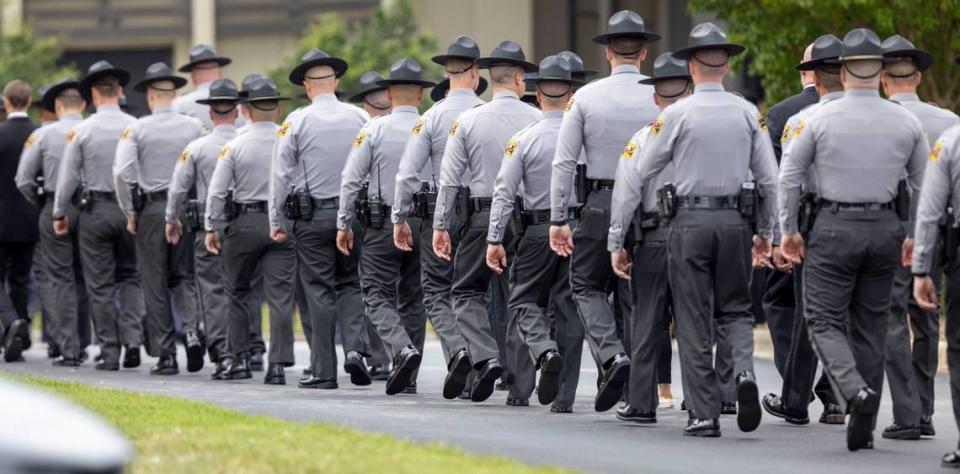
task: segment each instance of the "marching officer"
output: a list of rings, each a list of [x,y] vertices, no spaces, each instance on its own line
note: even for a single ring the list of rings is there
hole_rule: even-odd
[[[609,226],[609,208],[617,157],[638,127],[653,121],[657,114],[652,87],[638,82],[646,77],[639,73],[639,66],[646,58],[648,44],[659,40],[660,36],[645,30],[643,18],[635,12],[624,10],[614,14],[608,21],[608,32],[594,37],[594,42],[606,45],[606,56],[613,70],[609,77],[584,86],[570,100],[561,127],[551,183],[552,223],[550,231],[551,247],[562,257],[571,257],[571,286],[591,349],[600,367],[600,383],[594,406],[596,411],[607,411],[619,401],[629,374],[630,360],[617,333],[614,312],[607,300],[608,288],[619,283],[604,256],[606,237]],[[577,188],[576,200],[585,204],[574,234],[567,222],[567,205],[574,195],[574,172],[585,169]],[[616,293],[620,299],[627,298],[628,285],[624,283]],[[581,153],[585,153],[585,164],[579,167]]]
[[[870,29],[861,28],[850,31],[843,40],[841,79],[845,87],[845,96],[821,107],[805,121],[801,122],[783,160],[779,185],[783,256],[793,263],[804,261],[804,304],[811,340],[838,395],[848,403],[847,448],[853,451],[871,446],[882,386],[886,325],[876,324],[889,316],[891,287],[900,262],[901,244],[908,251],[911,242],[905,242],[902,222],[911,214],[903,187],[919,188],[929,147],[919,121],[904,107],[880,98],[878,90],[883,64],[883,50],[879,38]],[[806,246],[796,227],[801,188],[809,172],[817,176],[820,208]],[[906,173],[908,186],[897,184]]]
[[[236,85],[230,79],[218,79],[211,84],[209,98],[197,100],[210,107],[210,117],[214,127],[210,133],[194,140],[186,146],[177,161],[169,187],[165,215],[166,219],[165,234],[169,244],[176,245],[185,237],[192,237],[194,242],[187,241],[184,245],[194,245],[195,271],[207,347],[211,362],[217,365],[213,378],[222,377],[226,362],[221,356],[227,353],[227,340],[229,316],[229,305],[223,288],[221,256],[207,250],[204,244],[205,234],[203,230],[204,206],[219,153],[227,143],[236,137],[236,123],[238,93]],[[187,202],[188,195],[191,189],[196,189],[196,198]]]
[[[464,392],[470,367],[466,341],[461,333],[453,307],[452,288],[454,277],[454,263],[435,255],[432,248],[432,211],[436,203],[441,162],[454,121],[463,112],[485,104],[474,92],[481,85],[478,68],[474,62],[480,55],[480,49],[472,38],[460,35],[449,46],[445,54],[434,56],[431,61],[442,66],[449,79],[449,93],[437,101],[412,127],[396,176],[392,216],[395,246],[408,253],[416,251],[413,245],[414,237],[408,218],[419,218],[417,232],[419,236],[423,301],[432,325],[440,340],[448,370],[443,389],[443,396],[448,399],[456,398]],[[452,253],[459,245],[459,236],[463,218],[456,209],[452,211],[450,224]]]
[[[396,61],[391,67],[389,79],[378,81],[377,85],[386,87],[392,106],[391,113],[378,120],[371,120],[357,135],[343,172],[337,223],[337,248],[345,255],[349,255],[354,246],[354,237],[351,228],[357,206],[362,206],[360,214],[364,221],[363,250],[360,256],[361,282],[367,314],[375,326],[388,354],[393,356],[391,372],[386,384],[386,394],[392,395],[405,391],[415,394],[417,370],[421,361],[425,334],[425,313],[420,285],[419,233],[411,246],[412,252],[404,252],[394,246],[390,212],[393,203],[395,178],[402,154],[414,125],[420,118],[417,108],[423,98],[424,88],[433,87],[435,83],[423,80],[421,65],[407,58]],[[364,179],[369,179],[365,197],[357,199]]]
[[[124,368],[132,368],[140,366],[140,347],[143,342],[142,320],[144,311],[133,236],[126,231],[127,220],[117,201],[112,170],[120,137],[125,129],[136,121],[120,110],[118,103],[123,88],[129,81],[129,73],[104,60],[92,64],[78,86],[82,96],[90,98],[97,112],[75,126],[65,137],[66,143],[58,172],[52,216],[54,232],[61,237],[69,234],[71,200],[77,192],[80,212],[76,219],[80,256],[98,343],[101,351],[101,361],[96,366],[97,370],[120,370],[120,345],[124,347]]]
[[[486,309],[492,279],[494,285],[505,286],[504,277],[491,278],[493,273],[484,264],[486,237],[494,183],[505,145],[516,132],[541,119],[540,112],[518,100],[525,90],[524,72],[536,72],[538,65],[527,62],[520,44],[508,40],[499,43],[490,56],[475,59],[476,67],[489,69],[495,96],[491,102],[463,112],[451,127],[439,174],[439,186],[433,224],[433,250],[438,257],[448,261],[453,260],[454,278],[452,289],[453,307],[461,333],[466,341],[466,353],[459,352],[448,366],[452,373],[447,375],[451,385],[444,388],[445,395],[449,397],[461,380],[465,380],[471,366],[479,371],[471,388],[471,401],[478,402],[486,400],[493,392],[496,379],[504,372],[497,343]],[[454,257],[450,232],[454,230],[454,204],[460,185],[463,181],[469,183],[460,200],[463,204],[461,240]]]
[[[381,73],[373,71],[366,71],[360,78],[358,92],[348,98],[348,102],[359,104],[371,119],[390,113],[392,105],[386,93],[387,88],[379,85],[379,82],[385,80]]]
[[[182,73],[189,73],[194,90],[175,99],[172,104],[172,108],[176,112],[190,116],[200,121],[209,131],[213,126],[209,113],[209,105],[196,102],[198,99],[207,99],[213,81],[223,78],[222,68],[233,61],[229,58],[218,55],[214,48],[205,44],[198,44],[191,47],[189,55],[189,61],[177,70]],[[243,125],[244,119],[240,116],[238,126]]]
[[[450,83],[450,77],[445,77],[440,81],[438,82],[436,86],[431,89],[430,96],[433,102],[439,102],[448,96],[451,88]],[[478,96],[484,93],[488,87],[488,81],[482,77],[478,77],[478,84],[474,91],[476,96]],[[476,57],[480,57],[478,53]]]
[[[252,377],[249,365],[250,349],[248,303],[253,272],[258,269],[263,278],[264,292],[270,311],[270,338],[265,385],[285,385],[284,367],[294,364],[292,323],[294,282],[297,264],[293,240],[278,241],[270,238],[268,215],[269,179],[270,162],[267,158],[272,154],[280,128],[275,124],[280,112],[280,101],[289,99],[279,96],[275,83],[266,77],[252,81],[246,98],[241,99],[250,124],[248,131],[230,141],[221,149],[207,195],[205,244],[209,252],[222,256],[224,289],[230,302],[227,352],[221,356],[226,360],[220,372],[223,380],[247,379]]]
[[[633,312],[630,316],[631,365],[626,405],[616,411],[620,420],[655,424],[657,407],[658,353],[662,350],[660,332],[664,317],[669,317],[672,298],[667,276],[667,244],[670,227],[668,221],[661,221],[657,213],[657,191],[674,179],[673,164],[669,165],[651,180],[644,181],[640,175],[639,149],[650,135],[652,126],[648,125],[635,134],[625,147],[615,177],[615,183],[611,199],[611,220],[607,248],[611,253],[612,270],[621,278],[632,282]],[[691,82],[687,62],[668,52],[659,55],[654,64],[654,76],[640,82],[654,86],[654,101],[663,110],[691,94]],[[624,245],[628,232],[634,235],[632,259]]]
[[[151,373],[157,375],[173,375],[179,373],[176,357],[176,331],[172,303],[183,322],[182,330],[187,354],[189,372],[198,372],[203,366],[204,349],[201,340],[192,251],[187,243],[169,244],[165,237],[167,194],[176,161],[187,144],[203,135],[203,126],[199,120],[173,112],[171,105],[177,90],[186,84],[186,80],[178,76],[163,62],[149,65],[143,79],[133,86],[136,91],[146,93],[151,114],[137,120],[122,132],[117,148],[114,171],[116,192],[121,209],[127,216],[127,230],[134,235],[146,309],[147,353],[160,359]]]

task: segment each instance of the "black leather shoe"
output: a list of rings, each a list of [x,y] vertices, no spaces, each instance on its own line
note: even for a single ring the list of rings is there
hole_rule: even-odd
[[[448,363],[448,372],[445,378],[443,388],[443,397],[449,400],[453,399],[464,392],[466,386],[467,378],[471,369],[471,363],[466,349],[460,349],[451,359]]]
[[[252,348],[249,363],[249,367],[251,371],[259,372],[264,370],[264,351],[258,348],[253,350]]]
[[[496,381],[505,370],[496,358],[492,358],[483,363],[482,367],[478,369],[478,373],[471,388],[471,401],[476,402],[481,402],[486,400],[492,395]]]
[[[464,400],[471,400],[472,398],[471,387],[467,387],[463,392],[461,392],[458,398]]]
[[[28,348],[30,344],[29,321],[22,319],[18,319],[9,324],[2,342],[4,360],[9,363],[23,361],[22,352]]]
[[[119,362],[107,361],[101,361],[96,364],[94,368],[99,371],[119,371],[120,367]]]
[[[760,423],[762,416],[762,410],[760,404],[758,390],[755,375],[750,370],[746,370],[738,374],[736,378],[737,385],[736,390],[738,407],[737,412],[737,421],[739,429],[743,432],[751,432],[757,429]]]
[[[227,361],[227,357],[218,361],[215,366],[215,369],[211,377],[214,380],[226,380],[225,376],[229,371],[230,367]]]
[[[688,409],[685,400],[686,399],[682,400],[680,408],[681,411],[687,411]]]
[[[184,343],[187,354],[187,368],[188,372],[193,373],[202,369],[204,364],[204,356],[205,350],[197,333],[189,329],[184,335]]]
[[[393,362],[393,368],[386,384],[385,390],[387,395],[394,395],[400,393],[412,382],[411,378],[414,371],[418,369],[422,358],[420,353],[414,346],[410,345],[403,348],[395,355]]]
[[[322,379],[310,375],[299,380],[298,387],[304,389],[338,389],[338,382],[334,379]]]
[[[616,416],[620,421],[633,422],[643,424],[656,424],[656,412],[643,412],[640,410],[634,408],[628,404],[616,410]]]
[[[876,392],[866,386],[860,390],[853,398],[848,401],[848,405],[850,412],[850,416],[847,428],[847,443],[849,451],[854,451],[866,448],[868,444],[872,439],[872,432],[875,418],[879,408],[880,398]]]
[[[389,366],[381,365],[374,365],[369,368],[369,372],[370,378],[374,381],[384,381],[388,380],[390,371]]]
[[[404,388],[402,392],[404,394],[417,394],[417,386],[416,382],[411,382],[411,384]]]
[[[499,380],[501,381],[496,382],[495,387],[494,387],[496,391],[509,391],[510,387],[510,383],[504,380]]]
[[[936,434],[933,424],[931,416],[922,416],[920,423],[920,430],[922,436],[935,436]]]
[[[61,355],[53,360],[52,365],[56,367],[71,367],[69,368],[77,367],[81,364],[77,359],[67,358]]]
[[[263,384],[272,385],[286,385],[284,366],[281,364],[275,364],[271,363],[268,367]]]
[[[529,407],[529,399],[516,398],[508,395],[506,402],[506,406],[523,407]]]
[[[781,398],[777,394],[769,393],[762,398],[762,405],[765,411],[771,415],[783,419],[790,424],[801,425],[809,424],[809,417],[807,413],[792,409],[784,406]]]
[[[232,359],[228,362],[229,366],[226,373],[224,375],[224,380],[240,380],[252,378],[252,372],[249,366],[249,358],[244,355],[237,358]]]
[[[903,440],[919,440],[921,437],[921,430],[919,425],[904,425],[894,422],[893,424],[885,428],[881,436],[886,439]]]
[[[562,414],[573,413],[573,406],[562,403],[554,402],[551,406],[550,412],[555,413]]]
[[[846,423],[846,415],[845,413],[838,404],[829,403],[824,406],[824,410],[819,420],[819,423],[841,425]]]
[[[136,368],[141,365],[141,361],[140,346],[129,346],[124,348],[123,368]]]
[[[162,356],[158,361],[150,370],[150,375],[174,375],[179,374],[179,370],[176,358],[173,356]]]
[[[683,431],[683,436],[698,437],[720,437],[720,431],[718,419],[707,420],[709,419],[702,419],[690,418],[687,425]]]
[[[59,346],[54,343],[48,343],[47,348],[47,357],[51,359],[56,359],[61,356],[61,352]]]
[[[564,359],[556,350],[548,350],[541,355],[539,362],[540,372],[540,376],[537,388],[537,392],[538,400],[541,405],[546,405],[552,403],[559,393],[561,373],[564,368]]]
[[[721,401],[721,415],[737,415],[737,407],[736,402],[730,401]]]
[[[941,467],[948,468],[952,468],[956,469],[960,468],[960,449],[946,454],[942,458],[941,463]]]
[[[302,377],[300,378],[309,378],[313,376],[312,368],[308,366],[309,367],[304,368],[302,372]]]
[[[359,386],[366,386],[372,383],[371,377],[364,361],[361,355],[355,351],[349,351],[346,355],[344,363],[344,370],[350,374],[351,384]]]
[[[614,407],[621,398],[624,385],[628,379],[630,370],[630,359],[626,354],[620,353],[613,357],[605,366],[603,372],[603,379],[595,399],[595,411],[600,412],[604,412]]]

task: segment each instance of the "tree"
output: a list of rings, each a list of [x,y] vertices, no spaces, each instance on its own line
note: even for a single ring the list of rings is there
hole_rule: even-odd
[[[794,68],[798,62],[804,48],[822,34],[833,33],[842,39],[846,32],[857,27],[870,27],[883,39],[896,33],[912,41],[916,46],[932,53],[936,59],[935,65],[924,73],[924,80],[920,90],[921,97],[938,105],[956,110],[960,102],[960,67],[954,65],[954,58],[960,51],[960,6],[960,0],[691,0],[690,9],[694,12],[710,13],[727,22],[730,39],[748,46],[747,56],[753,59],[750,68],[751,72],[762,77],[769,105],[797,92],[800,86],[798,75]]]
[[[347,61],[349,68],[341,80],[339,89],[350,94],[357,90],[360,77],[365,71],[374,70],[386,75],[391,64],[399,58],[408,57],[422,64],[427,78],[437,78],[439,71],[429,67],[430,59],[436,52],[436,41],[432,36],[418,32],[414,12],[408,0],[399,0],[386,7],[381,7],[371,18],[348,24],[338,14],[323,14],[308,29],[295,53],[286,59],[283,65],[270,71],[269,75],[275,80],[283,93],[289,96],[295,96],[303,93],[302,87],[291,84],[288,78],[289,73],[299,62],[301,56],[310,49],[318,48]]]
[[[27,26],[22,26],[15,31],[7,32],[0,36],[0,88],[10,81],[16,79],[24,80],[36,90],[40,86],[53,83],[68,76],[77,76],[77,71],[71,66],[64,67],[57,64],[58,59],[62,56],[62,48],[57,38],[37,38]]]

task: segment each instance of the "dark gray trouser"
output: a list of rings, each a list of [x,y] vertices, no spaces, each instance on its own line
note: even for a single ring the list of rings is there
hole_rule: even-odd
[[[248,306],[252,280],[251,276],[258,270],[262,276],[264,295],[269,308],[270,328],[270,340],[268,348],[268,362],[276,364],[294,364],[292,321],[294,286],[297,265],[294,241],[289,240],[281,244],[270,240],[267,215],[263,213],[247,213],[239,216],[228,224],[223,233],[222,253],[223,285],[229,302],[228,345],[224,357],[235,357],[248,354],[251,348]]]
[[[219,358],[227,352],[228,304],[222,281],[223,269],[220,256],[208,252],[204,243],[205,235],[199,232],[195,237],[195,271],[200,303],[208,349]]]
[[[922,405],[916,376],[913,369],[908,322],[908,314],[909,302],[912,298],[913,278],[910,269],[900,266],[895,273],[890,311],[887,318],[885,371],[893,404],[894,421],[903,425],[919,425],[922,412]]]
[[[459,329],[456,315],[453,310],[452,288],[454,277],[454,264],[436,256],[432,248],[433,229],[430,222],[422,221],[420,225],[420,248],[423,301],[432,326],[440,341],[444,356],[444,360],[449,361],[452,356],[466,347],[466,342]],[[454,213],[449,233],[452,247],[452,254],[455,254],[459,246],[461,225],[458,213]],[[418,231],[411,226],[412,232]]]
[[[561,270],[565,275],[563,281],[556,281],[551,293],[549,309],[549,314],[552,321],[554,338],[557,342],[559,352],[564,357],[565,363],[564,370],[561,375],[560,390],[554,403],[569,406],[574,404],[581,371],[582,355],[585,335],[582,321],[574,302],[569,282],[569,258],[561,264]]]
[[[388,367],[391,361],[391,359],[383,343],[380,339],[379,335],[375,326],[369,318],[364,315],[363,324],[364,329],[362,334],[364,350],[367,354],[371,354],[367,358],[367,364],[371,366],[379,366]]]
[[[762,300],[762,304],[773,344],[774,360],[778,372],[783,375],[786,362],[790,349],[792,333],[796,311],[796,300],[794,278],[793,273],[786,273],[770,269],[767,273],[766,288]]]
[[[473,213],[462,231],[460,244],[454,258],[454,279],[452,290],[454,313],[457,317],[457,324],[465,341],[470,358],[475,367],[479,367],[488,360],[499,358],[499,350],[488,315],[489,291],[492,272],[486,264],[487,230],[489,223],[489,210]]]
[[[260,272],[257,270],[253,277],[247,310],[251,332],[250,335],[250,341],[251,349],[257,349],[261,351],[266,351],[266,345],[263,339],[262,309],[264,298],[263,284]]]
[[[395,247],[393,241],[393,229],[391,223],[386,223],[382,229],[366,228],[364,232],[364,250],[360,258],[361,276],[361,286],[367,315],[376,328],[380,338],[389,355],[395,356],[406,346],[413,345],[422,351],[425,331],[425,312],[421,303],[422,295],[419,287],[420,273],[418,236],[415,236],[414,252],[403,252]]]
[[[716,340],[729,345],[734,373],[753,369],[753,318],[750,292],[752,235],[747,222],[736,210],[680,210],[672,223],[668,247],[668,271],[670,287],[674,295],[683,295],[674,300],[676,323],[687,405],[696,418],[711,419],[719,416],[723,389],[713,362],[714,326],[716,330]]]
[[[52,221],[52,212],[53,200],[49,199],[40,213],[39,225],[41,265],[47,276],[47,285],[39,285],[40,294],[48,311],[52,341],[59,346],[62,354],[66,357],[76,358],[89,342],[90,334],[89,305],[79,260],[79,253],[77,237],[77,211],[68,212],[68,223],[70,227],[70,235],[59,237],[53,232]],[[49,323],[45,319],[44,326]]]
[[[715,369],[720,389],[721,401],[732,402],[736,401],[735,387],[735,370],[731,345],[723,338],[719,337],[721,331],[715,322]]]
[[[599,190],[591,193],[582,209],[581,218],[573,234],[575,247],[571,258],[570,277],[573,296],[583,321],[587,339],[594,357],[598,359],[598,363],[604,363],[625,350],[624,346],[617,336],[613,309],[608,301],[608,290],[614,277],[609,261],[609,254],[606,249],[607,235],[609,229],[611,190]],[[621,298],[630,296],[620,294]]]
[[[168,244],[165,237],[165,216],[166,200],[148,202],[139,213],[137,233],[134,238],[136,245],[137,257],[142,283],[146,315],[147,353],[155,357],[176,356],[176,331],[171,300],[183,323],[183,330],[199,331],[198,306],[194,270],[190,260],[189,243],[183,239],[176,245]]]
[[[659,228],[645,233],[643,242],[634,245],[632,260],[631,282],[634,302],[628,325],[631,331],[631,364],[627,402],[630,406],[643,412],[655,412],[658,405],[657,381],[658,375],[658,355],[662,349],[662,328],[664,315],[673,303],[667,275],[667,239],[670,228]]]
[[[139,346],[143,344],[143,300],[136,260],[136,252],[133,237],[126,231],[126,218],[114,200],[95,200],[89,210],[81,211],[78,220],[79,247],[84,276],[96,333],[96,339],[100,346],[103,360],[107,362],[119,362],[120,346]]]
[[[945,335],[947,347],[947,362],[949,370],[951,395],[954,418],[957,426],[960,427],[960,260],[956,259],[945,267],[946,278],[945,291]]]
[[[820,211],[807,243],[803,293],[806,318],[812,344],[840,400],[851,400],[863,387],[869,387],[880,394],[883,388],[886,329],[895,272],[900,264],[900,252],[904,238],[902,225],[893,211],[865,212],[832,212],[827,209]]]
[[[938,312],[921,310],[911,297],[910,309],[910,321],[913,337],[912,353],[914,373],[917,380],[923,415],[928,417],[934,414],[934,379],[938,370],[940,326],[940,316]],[[937,288],[940,288],[940,271],[931,273]],[[940,268],[939,264],[935,268]]]
[[[489,300],[487,310],[494,338],[497,343],[499,358],[504,368],[501,380],[509,383],[513,383],[516,361],[521,361],[526,364],[528,355],[528,351],[516,326],[511,324],[511,318],[507,303],[509,296],[509,289],[508,282],[509,268],[508,264],[508,272],[502,275],[490,273]],[[506,246],[509,263],[514,255],[514,246]]]

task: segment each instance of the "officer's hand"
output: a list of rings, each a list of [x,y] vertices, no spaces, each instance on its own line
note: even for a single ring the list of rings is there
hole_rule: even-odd
[[[798,233],[791,234],[784,234],[782,238],[781,249],[783,256],[787,261],[794,265],[802,263],[805,256],[805,247],[803,237]]]
[[[488,244],[488,248],[486,254],[486,263],[489,268],[498,274],[502,274],[507,266],[507,259],[504,247],[500,244]]]
[[[550,246],[553,251],[562,257],[567,257],[571,256],[574,248],[574,243],[572,233],[569,226],[565,224],[563,225],[551,225],[549,232]]]
[[[914,297],[918,305],[923,309],[932,311],[937,309],[938,303],[938,299],[935,286],[932,280],[929,276],[914,276],[913,288]]]
[[[434,252],[437,257],[447,261],[451,261],[451,246],[452,246],[448,232],[442,229],[434,229],[432,243]]]
[[[752,255],[753,265],[756,268],[766,268],[773,269],[774,267],[771,262],[772,250],[771,240],[760,236],[754,236],[753,241]]]
[[[907,268],[911,267],[912,262],[912,258],[914,243],[914,239],[911,237],[907,237],[904,242],[902,248],[901,260],[902,265]]]
[[[61,219],[57,219],[53,220],[53,229],[55,234],[60,237],[68,235],[69,230],[68,217],[64,217]]]
[[[169,223],[169,222],[165,224],[165,236],[168,243],[172,245],[176,245],[179,242],[182,235],[182,224],[178,222],[176,223]]]
[[[774,246],[772,250],[772,257],[773,263],[776,269],[784,273],[792,273],[793,265],[784,258],[782,251],[781,246]]]
[[[221,244],[218,233],[214,231],[208,231],[205,236],[205,246],[208,252],[214,255],[220,255],[221,248]]]
[[[137,220],[136,216],[127,216],[127,224],[126,229],[131,235],[136,235],[137,229]]]
[[[279,229],[274,229],[276,230],[271,230],[270,235],[270,239],[278,243],[284,243],[287,239],[287,234],[285,230]]]
[[[611,263],[614,273],[620,278],[628,281],[631,279],[630,274],[630,270],[632,266],[632,263],[625,249],[621,249],[618,251],[611,253]]]
[[[342,230],[337,232],[336,243],[337,248],[343,255],[348,256],[350,255],[350,252],[353,248],[353,234],[352,230]]]
[[[396,248],[405,252],[413,252],[413,243],[412,232],[409,225],[406,221],[402,221],[393,226],[394,234],[394,243]]]

